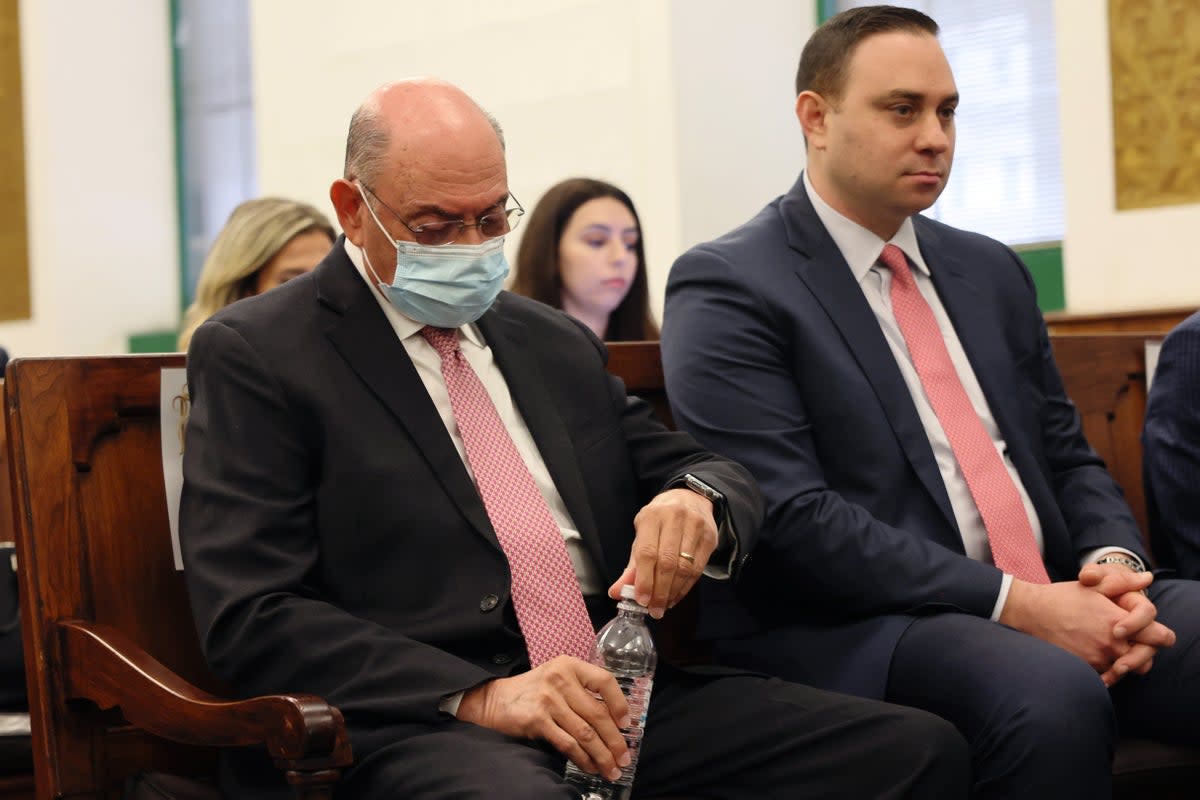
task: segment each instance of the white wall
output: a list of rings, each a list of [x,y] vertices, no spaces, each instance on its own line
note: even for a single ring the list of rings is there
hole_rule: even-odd
[[[32,320],[0,323],[0,343],[16,356],[125,352],[128,333],[175,326],[178,320],[178,262],[167,3],[142,0],[109,0],[103,3],[81,3],[74,0],[19,0],[32,306]]]
[[[1068,311],[1100,311],[1200,305],[1200,277],[1193,240],[1200,227],[1200,204],[1148,209],[1117,211],[1115,201],[1114,150],[1107,14],[1104,5],[1091,0],[1055,0],[1066,225],[1064,252],[1064,279]]]
[[[502,119],[509,133],[511,187],[528,207],[554,181],[571,174],[592,174],[620,184],[632,194],[645,221],[652,290],[659,303],[666,272],[678,251],[741,222],[791,182],[802,161],[802,146],[791,115],[791,72],[816,17],[812,1],[758,0],[733,12],[725,0],[527,0],[458,6],[450,27],[439,4],[367,0],[333,6],[326,0],[251,0],[261,191],[298,196],[328,208],[327,187],[340,170],[346,122],[360,99],[384,80],[416,73],[438,74],[460,83]],[[178,322],[178,260],[169,37],[166,1],[113,0],[100,4],[61,0],[20,0],[33,319],[0,323],[0,343],[16,355],[121,352],[130,333],[172,327]],[[1115,212],[1106,14],[1094,0],[1055,0],[1067,214],[1065,279],[1069,308],[1083,311],[1200,303],[1200,278],[1187,234],[1200,227],[1200,205]],[[440,30],[437,37],[406,32]]]
[[[680,163],[679,199],[684,247],[718,236],[757,213],[768,201],[790,189],[804,164],[804,141],[795,113],[795,75],[801,50],[815,28],[816,12],[813,3],[790,0],[758,0],[746,6],[723,0],[672,0],[672,40],[678,131],[676,142]]]
[[[723,232],[787,188],[797,173],[802,147],[791,110],[795,60],[816,19],[812,0],[756,0],[753,15],[719,0],[517,0],[457,5],[447,26],[447,8],[439,4],[367,0],[342,5],[332,14],[327,0],[252,0],[251,13],[260,190],[309,200],[333,214],[327,198],[329,183],[341,173],[346,126],[355,107],[376,85],[402,76],[432,74],[456,82],[499,119],[507,133],[510,188],[528,209],[552,183],[575,174],[599,177],[623,187],[636,202],[644,229],[652,297],[659,312],[665,276],[673,259],[688,245]],[[508,248],[511,260],[521,232],[519,227]]]

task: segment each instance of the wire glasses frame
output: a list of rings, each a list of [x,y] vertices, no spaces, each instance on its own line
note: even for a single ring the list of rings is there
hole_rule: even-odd
[[[489,213],[477,218],[473,224],[461,219],[430,222],[415,226],[410,225],[393,209],[378,196],[371,187],[360,181],[364,189],[398,221],[408,229],[419,244],[431,246],[449,245],[460,239],[467,229],[474,227],[479,229],[481,235],[486,239],[490,239],[505,235],[514,229],[525,212],[524,208],[510,191],[509,197],[516,205],[501,211]]]

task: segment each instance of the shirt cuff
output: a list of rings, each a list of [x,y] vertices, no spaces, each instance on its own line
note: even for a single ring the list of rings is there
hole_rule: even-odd
[[[438,710],[455,717],[459,708],[465,692],[459,691],[442,699],[438,706]]]
[[[1002,583],[991,615],[990,620],[994,622],[998,622],[1007,600],[1012,584],[1013,576],[1006,573],[1002,577]]]
[[[718,543],[703,572],[705,576],[717,580],[729,580],[731,576],[739,555],[739,542],[727,507],[722,507],[720,517],[717,521],[718,531]]]
[[[1120,554],[1129,558],[1139,564],[1146,570],[1147,566],[1139,556],[1132,552],[1120,547],[1112,546],[1105,546],[1088,551],[1083,554],[1080,560],[1080,568],[1095,563],[1100,558],[1106,555],[1114,553]]]

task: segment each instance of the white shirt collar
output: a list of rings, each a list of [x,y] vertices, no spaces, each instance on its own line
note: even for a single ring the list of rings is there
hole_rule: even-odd
[[[911,217],[906,218],[890,242],[886,242],[869,230],[841,214],[823,200],[813,186],[805,169],[803,176],[804,187],[818,217],[830,234],[850,268],[857,282],[861,283],[878,260],[885,245],[891,243],[899,247],[916,267],[928,276],[930,271],[921,254]]]
[[[378,288],[376,281],[367,272],[362,250],[345,238],[344,249],[348,257],[368,286],[372,295],[379,304],[389,322],[402,341],[418,334],[425,325],[403,314],[390,303]],[[486,347],[483,338],[473,322],[460,327],[461,338],[480,348]]]

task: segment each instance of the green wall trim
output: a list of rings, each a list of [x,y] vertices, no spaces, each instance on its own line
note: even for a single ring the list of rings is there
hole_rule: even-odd
[[[818,26],[837,13],[837,0],[816,0],[815,4],[817,17],[816,21]]]
[[[1057,244],[1050,246],[1037,246],[1016,250],[1032,274],[1038,294],[1039,305],[1043,312],[1064,310],[1066,306],[1065,299],[1062,246]]]
[[[179,298],[181,315],[187,304],[186,267],[186,232],[185,220],[186,202],[184,178],[184,159],[182,111],[182,79],[181,62],[177,38],[178,24],[180,17],[180,0],[168,0],[168,40],[170,44],[174,133],[174,152],[176,183],[177,228],[178,238],[176,269],[180,277]],[[178,330],[160,330],[129,334],[127,341],[128,353],[169,353],[177,351]]]
[[[178,337],[178,330],[164,330],[129,335],[128,341],[128,352],[135,354],[156,353],[171,353],[179,351],[176,345]]]

